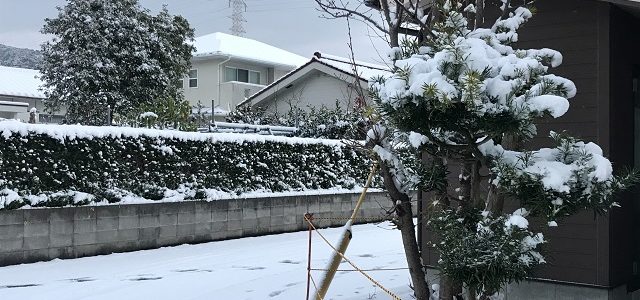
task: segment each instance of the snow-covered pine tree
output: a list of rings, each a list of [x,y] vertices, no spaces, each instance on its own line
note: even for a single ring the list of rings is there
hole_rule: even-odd
[[[137,0],[68,0],[55,19],[47,19],[41,33],[54,35],[53,40],[43,45],[43,62],[40,68],[47,98],[45,103],[49,110],[55,110],[62,106],[68,107],[67,118],[70,122],[94,125],[106,124],[108,105],[115,114],[125,116],[144,104],[150,104],[157,100],[172,98],[183,100],[174,83],[188,71],[193,47],[188,41],[193,39],[194,31],[183,17],[170,15],[165,7],[156,16],[140,6]]]
[[[546,220],[548,226],[557,226],[562,219],[584,209],[605,212],[616,204],[612,194],[627,187],[636,180],[634,173],[614,177],[612,165],[596,144],[583,142],[564,133],[549,133],[557,146],[524,152],[520,147],[536,134],[535,121],[545,116],[556,118],[565,114],[569,108],[569,99],[576,95],[576,87],[572,81],[549,73],[549,69],[562,64],[562,54],[550,49],[515,50],[511,45],[518,40],[517,30],[533,15],[527,7],[511,7],[503,0],[504,15],[489,28],[475,27],[468,23],[468,15],[477,12],[473,4],[463,7],[459,1],[435,1],[435,11],[440,16],[431,26],[431,35],[420,42],[410,41],[391,49],[390,56],[394,63],[394,74],[387,78],[378,78],[371,86],[380,111],[380,121],[368,134],[368,143],[379,156],[384,184],[396,206],[396,214],[418,299],[427,299],[422,290],[423,277],[416,274],[422,267],[413,230],[414,225],[411,213],[411,191],[415,189],[431,193],[428,204],[432,209],[428,221],[439,242],[432,244],[440,253],[439,268],[441,273],[454,282],[443,287],[465,286],[469,291],[468,299],[486,299],[509,282],[523,280],[534,267],[545,262],[538,246],[545,242],[543,234],[530,231],[528,216]],[[512,201],[521,207],[514,212],[503,212],[505,201]],[[422,164],[416,160],[423,153],[427,153],[429,164]],[[451,299],[451,291],[442,291],[443,298]],[[409,148],[415,155],[404,155]]]

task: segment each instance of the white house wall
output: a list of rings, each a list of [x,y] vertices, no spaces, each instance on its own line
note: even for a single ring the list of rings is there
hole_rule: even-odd
[[[18,102],[27,103],[29,106],[25,108],[22,112],[0,112],[0,118],[14,119],[18,119],[26,123],[29,120],[30,116],[29,110],[34,107],[37,109],[38,114],[49,114],[45,111],[45,107],[41,99],[37,98],[21,97],[5,95],[0,95],[0,101],[14,102]],[[59,122],[60,119],[65,115],[67,110],[66,107],[61,107],[58,111],[54,113],[56,117],[54,122]]]
[[[290,71],[288,70],[268,68],[270,66],[246,62],[232,59],[224,63],[225,59],[210,58],[205,60],[196,60],[192,61],[192,69],[198,69],[198,88],[189,88],[189,80],[187,76],[183,81],[183,89],[185,97],[192,105],[196,105],[200,101],[205,107],[210,107],[214,99],[214,106],[218,106],[226,110],[231,110],[248,96],[252,95],[274,80],[279,78]],[[250,84],[239,82],[225,82],[225,67],[230,67],[260,72],[260,85]],[[269,72],[273,74],[274,78],[270,80]],[[222,80],[218,81],[219,71]],[[220,94],[217,93],[220,88]]]
[[[287,89],[283,86],[279,86],[277,93],[264,102],[256,105],[262,107],[271,112],[283,113],[288,111],[291,103],[302,109],[306,110],[310,107],[320,107],[323,105],[330,108],[335,107],[337,101],[343,109],[349,108],[353,105],[357,95],[354,90],[350,85],[349,81],[354,79],[350,77],[345,81],[319,71],[313,71],[299,80],[291,87]]]
[[[242,82],[233,81],[229,82],[222,83],[221,88],[221,94],[226,96],[222,99],[226,99],[220,107],[225,110],[232,111],[239,103],[243,101],[250,96],[256,93],[264,88],[264,85],[249,84]]]
[[[192,61],[192,69],[196,69],[198,72],[198,86],[194,88],[189,87],[189,79],[187,75],[183,81],[183,90],[185,99],[187,99],[192,106],[200,102],[207,107],[211,107],[211,101],[214,100],[216,105],[221,102],[218,98],[218,70],[219,64],[224,60],[220,59],[209,59],[207,60]]]

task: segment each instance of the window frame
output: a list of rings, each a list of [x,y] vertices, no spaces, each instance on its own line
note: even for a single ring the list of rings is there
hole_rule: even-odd
[[[242,68],[238,67],[229,66],[225,66],[225,82],[238,82],[250,84],[261,85],[261,80],[262,76],[260,71],[249,69]],[[243,81],[239,80],[239,70],[246,71],[247,71],[247,81]],[[229,69],[230,70],[235,70],[235,78],[231,80],[230,81],[227,77]],[[258,83],[254,83],[250,81],[252,77],[251,74],[257,74]]]
[[[199,85],[198,74],[199,73],[197,68],[192,68],[194,69],[190,69],[187,75],[188,79],[187,86],[190,88],[198,88]],[[195,77],[192,77],[191,74],[192,71],[195,71]],[[195,86],[192,86],[191,84],[192,80],[195,80]]]

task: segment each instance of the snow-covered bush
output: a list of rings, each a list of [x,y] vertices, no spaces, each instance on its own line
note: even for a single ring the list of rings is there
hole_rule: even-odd
[[[198,125],[192,115],[192,108],[188,101],[173,97],[160,99],[152,103],[140,105],[140,107],[128,114],[116,119],[115,123],[122,126],[143,127],[161,129],[173,129],[185,131],[195,131]]]
[[[369,162],[367,157],[355,152],[338,141],[253,135],[215,134],[131,128],[66,125],[36,125],[5,121],[0,124],[0,208],[16,208],[24,205],[45,206],[81,205],[91,202],[116,202],[142,198],[150,200],[213,199],[224,193],[236,194],[259,191],[291,191],[342,188],[348,189],[363,185]]]
[[[599,213],[605,213],[610,207],[618,206],[612,194],[616,191],[630,185],[636,179],[633,175],[618,177],[612,175],[613,171],[612,164],[603,155],[602,149],[594,143],[585,143],[563,133],[551,132],[551,136],[556,144],[556,148],[543,148],[533,151],[518,151],[504,150],[502,146],[496,145],[491,141],[479,146],[480,151],[485,155],[495,160],[492,171],[496,175],[492,183],[510,194],[520,201],[520,205],[531,211],[532,215],[544,217],[554,224],[558,218],[569,216],[583,209],[592,209]]]
[[[542,233],[534,233],[529,230],[525,210],[519,210],[511,215],[494,216],[476,209],[456,211],[447,208],[429,219],[429,226],[438,232],[447,232],[438,242],[431,245],[439,251],[440,257],[438,262],[442,271],[458,282],[463,282],[471,287],[492,291],[498,291],[505,282],[517,282],[525,279],[532,269],[540,263],[544,263],[544,259],[537,249],[539,245],[545,242]]]
[[[361,109],[354,109],[346,111],[340,107],[338,102],[334,108],[330,108],[324,105],[317,107],[309,107],[305,110],[296,106],[291,106],[289,110],[284,113],[271,113],[262,108],[252,108],[248,106],[240,106],[227,117],[227,122],[244,123],[260,125],[269,125],[293,127],[297,127],[296,136],[312,138],[341,139],[363,140],[369,121],[365,116],[365,112]]]
[[[408,187],[417,186],[433,195],[426,207],[434,211],[429,223],[436,237],[435,247],[440,253],[439,267],[441,274],[468,288],[475,298],[481,294],[484,300],[509,282],[521,280],[538,264],[545,263],[538,246],[544,241],[542,234],[529,231],[526,211],[547,219],[549,226],[556,226],[561,219],[584,209],[604,212],[615,206],[614,193],[629,186],[636,178],[633,173],[619,177],[614,175],[612,166],[597,145],[580,141],[565,134],[551,134],[558,147],[527,151],[522,150],[523,143],[537,135],[535,122],[545,116],[559,118],[569,110],[569,99],[575,96],[577,89],[572,81],[549,73],[550,69],[562,64],[562,54],[552,49],[514,49],[511,44],[518,40],[517,30],[533,15],[527,7],[509,7],[509,1],[502,1],[503,16],[488,28],[469,24],[466,15],[475,11],[473,4],[465,8],[459,1],[443,1],[434,3],[440,17],[430,27],[430,34],[420,45],[417,41],[406,41],[404,45],[391,49],[389,56],[394,62],[394,75],[371,79],[371,88],[380,112],[380,122],[368,133],[368,143],[379,156],[385,185],[397,206],[405,205],[399,213],[410,210]],[[407,146],[425,154],[430,164],[410,163],[406,161],[422,156],[405,156]],[[520,206],[519,213],[507,214],[503,211],[505,200]],[[414,224],[406,216],[404,223]],[[459,176],[447,176],[451,172]]]

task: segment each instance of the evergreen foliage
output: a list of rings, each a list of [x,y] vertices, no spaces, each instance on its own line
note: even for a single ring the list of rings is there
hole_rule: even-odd
[[[351,188],[364,185],[370,160],[338,142],[324,142],[319,140],[246,135],[191,133],[145,129],[56,125],[30,125],[4,121],[0,141],[0,189],[5,195],[0,197],[0,208],[13,209],[24,205],[47,206],[81,205],[91,202],[118,202],[124,199],[144,198],[150,200],[173,199],[215,199],[218,192],[235,194],[257,191],[291,191],[338,188]]]
[[[301,137],[331,139],[340,139],[363,140],[366,132],[365,128],[370,124],[369,120],[365,117],[365,113],[363,109],[353,109],[350,111],[346,111],[340,107],[337,101],[335,107],[331,108],[324,105],[317,107],[309,106],[306,110],[296,106],[291,106],[289,110],[284,113],[272,112],[267,112],[263,107],[252,108],[248,106],[240,106],[227,117],[228,122],[262,125],[271,125],[280,126],[297,127],[298,131],[294,135]]]
[[[149,10],[141,8],[137,0],[108,1],[104,0],[68,0],[56,18],[46,20],[42,33],[54,35],[53,40],[43,45],[43,61],[40,67],[47,97],[45,104],[49,110],[55,110],[63,106],[67,106],[67,118],[70,123],[80,123],[90,125],[105,125],[108,118],[108,106],[115,115],[127,116],[145,105],[157,105],[165,99],[174,98],[177,103],[184,100],[174,83],[189,70],[191,56],[194,49],[187,41],[193,39],[194,31],[183,17],[170,15],[165,7],[156,15],[152,15]]]
[[[192,108],[190,104],[187,100],[181,100],[171,97],[163,98],[148,104],[142,104],[138,109],[134,110],[128,115],[125,116],[120,120],[115,121],[124,125],[136,127],[144,126],[142,127],[161,129],[172,129],[184,131],[195,131],[197,128],[197,124],[192,115]]]
[[[472,209],[456,211],[449,209],[444,210],[430,218],[429,225],[438,232],[443,233],[441,241],[437,244],[433,244],[440,252],[439,266],[442,271],[458,282],[462,282],[475,289],[480,288],[484,291],[498,292],[505,282],[518,282],[525,279],[529,274],[531,267],[545,262],[542,255],[536,250],[537,246],[543,243],[544,239],[541,233],[534,234],[526,228],[526,223],[513,222],[525,220],[523,216],[516,214],[510,216],[482,214],[482,210]]]
[[[528,228],[527,213],[545,218],[550,226],[557,226],[557,221],[585,209],[602,213],[615,206],[614,194],[630,186],[638,177],[633,173],[614,177],[612,165],[596,144],[583,142],[566,134],[550,133],[558,146],[523,152],[521,146],[537,134],[535,122],[546,116],[556,118],[565,114],[569,107],[569,99],[576,95],[576,86],[569,80],[549,73],[550,69],[561,64],[563,55],[552,49],[513,49],[512,44],[518,40],[517,30],[533,15],[527,7],[511,7],[503,0],[504,17],[489,28],[473,28],[465,15],[475,11],[472,4],[465,8],[458,1],[436,1],[434,9],[439,17],[432,25],[432,36],[420,42],[406,39],[401,46],[391,49],[389,56],[394,62],[394,75],[371,80],[371,88],[381,119],[367,134],[367,142],[378,155],[383,166],[391,175],[385,185],[388,190],[406,194],[415,187],[432,194],[428,208],[433,210],[429,222],[437,241],[433,245],[440,255],[439,266],[441,274],[470,289],[472,299],[482,294],[485,299],[510,282],[522,280],[538,265],[545,262],[538,248],[544,241],[542,234],[533,232]],[[512,201],[521,208],[511,214],[503,212],[505,201]],[[420,156],[411,153],[426,153],[430,163],[421,165]],[[457,172],[457,180],[451,180],[450,172]],[[486,168],[490,174],[482,174]]]

